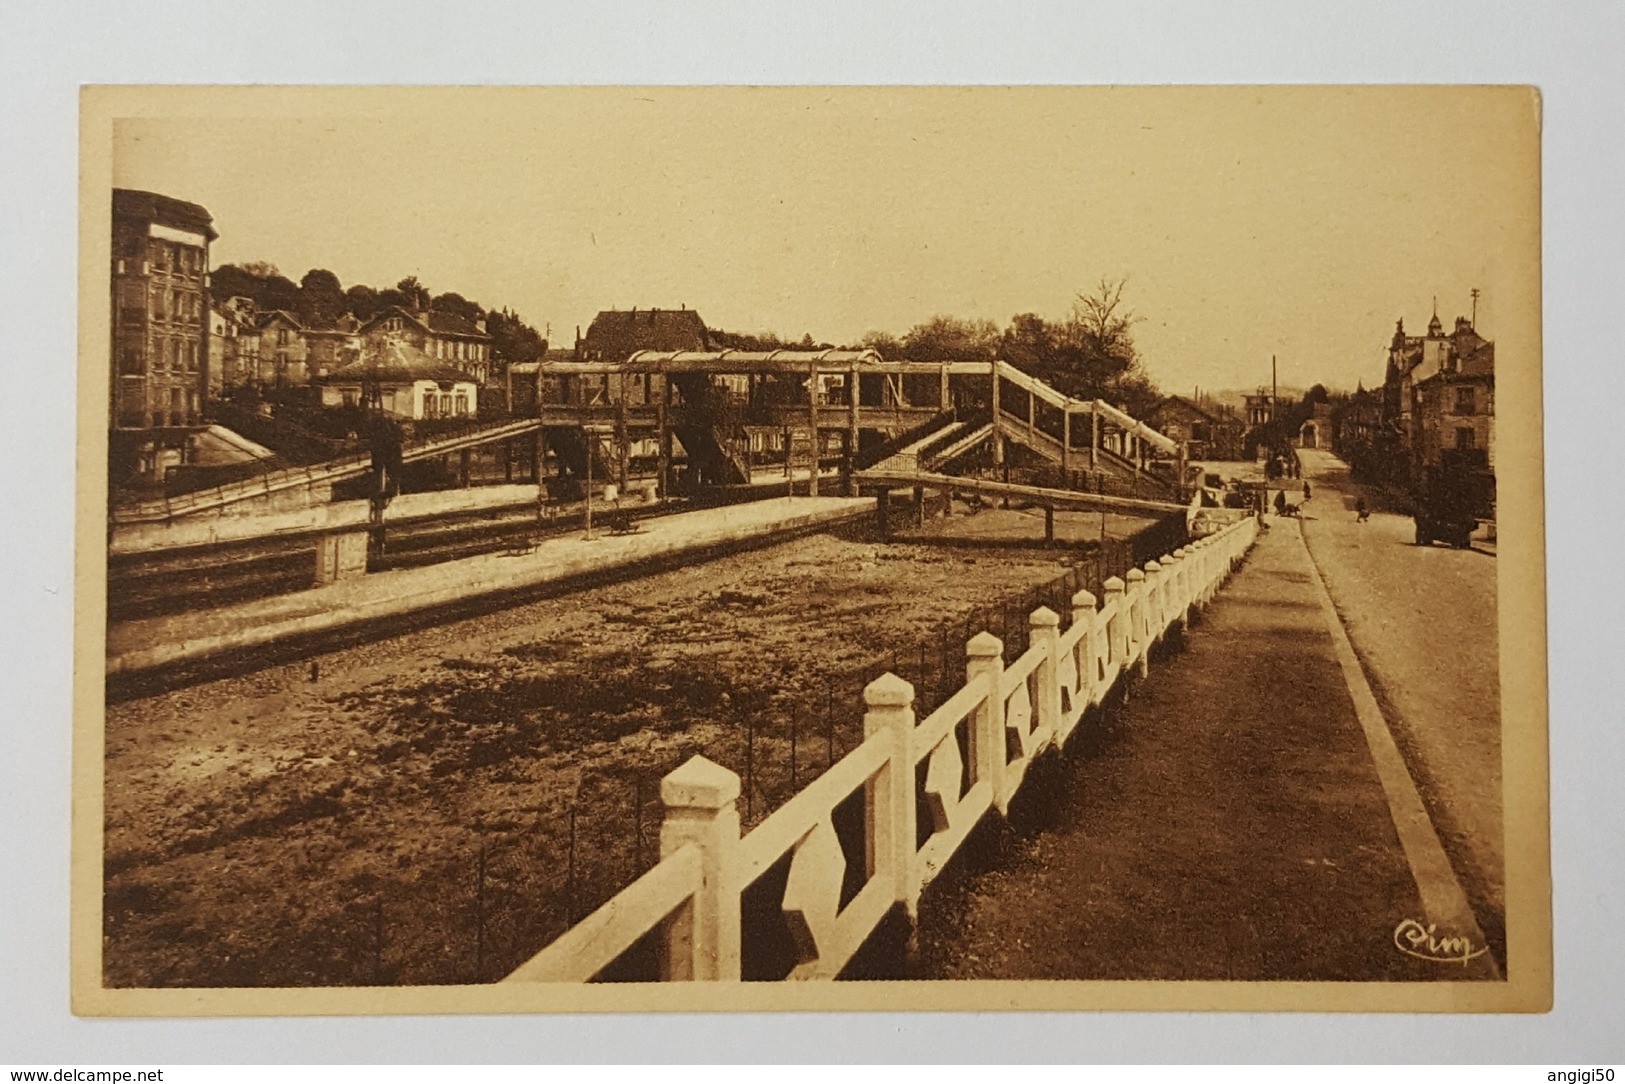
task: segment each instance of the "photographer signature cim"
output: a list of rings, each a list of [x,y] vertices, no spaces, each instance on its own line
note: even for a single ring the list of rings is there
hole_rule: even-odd
[[[1473,959],[1486,953],[1487,946],[1474,947],[1470,938],[1458,936],[1440,936],[1436,924],[1423,924],[1413,919],[1405,919],[1396,926],[1393,935],[1394,944],[1402,952],[1415,958],[1437,962],[1466,964]]]

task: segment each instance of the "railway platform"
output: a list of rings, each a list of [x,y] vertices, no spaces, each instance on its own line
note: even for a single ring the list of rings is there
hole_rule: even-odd
[[[533,547],[485,554],[424,567],[378,572],[305,590],[212,609],[108,624],[105,671],[109,676],[161,669],[477,600],[632,568],[680,555],[749,544],[830,525],[871,513],[873,498],[787,497],[673,514],[640,522],[634,532],[613,533],[608,522],[597,525],[590,540],[582,533],[541,539]]]

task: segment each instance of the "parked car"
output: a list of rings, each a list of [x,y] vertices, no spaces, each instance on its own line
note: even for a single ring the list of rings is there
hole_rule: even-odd
[[[1422,547],[1440,541],[1459,549],[1470,548],[1470,535],[1479,525],[1474,513],[1475,502],[1469,479],[1464,471],[1444,468],[1434,468],[1428,472],[1413,514],[1415,525],[1415,543]]]

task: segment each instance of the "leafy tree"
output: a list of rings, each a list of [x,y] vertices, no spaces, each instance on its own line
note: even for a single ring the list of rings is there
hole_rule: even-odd
[[[498,368],[505,368],[509,363],[535,361],[540,359],[547,348],[547,342],[517,314],[505,309],[499,312],[490,312],[487,317],[487,332],[492,338],[491,354]]]
[[[1013,317],[1010,325],[1003,334],[1000,349],[1001,357],[1018,368],[1041,379],[1053,381],[1059,372],[1063,345],[1059,328],[1053,327],[1036,314],[1024,313]]]
[[[906,359],[923,361],[992,359],[997,356],[1001,340],[997,326],[988,320],[967,320],[945,315],[938,315],[908,330],[902,341],[902,354]]]
[[[263,294],[265,276],[257,275],[250,271],[247,266],[224,264],[210,272],[210,296],[217,301],[223,301],[232,297],[248,297],[258,305]]]
[[[405,305],[406,307],[421,311],[426,310],[430,307],[431,295],[427,287],[419,281],[415,275],[409,275],[397,282],[394,290],[401,300],[392,303]]]
[[[895,336],[887,332],[879,331],[872,331],[863,336],[859,347],[874,350],[884,359],[897,359],[902,357],[903,349],[902,342]]]
[[[302,322],[311,327],[332,327],[347,310],[347,299],[339,279],[333,272],[323,269],[311,269],[301,278],[299,303],[296,312]]]
[[[222,300],[235,296],[249,297],[260,310],[274,309],[298,311],[300,300],[299,286],[281,275],[273,265],[261,262],[235,266],[227,264],[211,272],[210,295],[213,299]]]
[[[346,303],[349,312],[359,320],[364,322],[368,320],[384,307],[380,300],[379,291],[369,286],[358,284],[350,287],[345,293]]]
[[[454,292],[449,292],[435,296],[430,304],[430,309],[458,316],[472,323],[485,317],[485,311],[477,304]]]
[[[740,333],[717,329],[707,329],[707,334],[714,348],[753,351],[768,351],[782,349],[805,350],[823,350],[834,349],[830,343],[814,341],[809,332],[805,333],[798,341],[782,337],[773,332]]]

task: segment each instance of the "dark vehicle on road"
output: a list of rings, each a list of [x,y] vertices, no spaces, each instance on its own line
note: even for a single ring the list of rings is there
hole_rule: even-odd
[[[1439,540],[1459,549],[1470,548],[1470,535],[1479,525],[1476,513],[1479,503],[1474,471],[1460,464],[1447,463],[1428,471],[1413,514],[1416,545],[1425,546]]]

